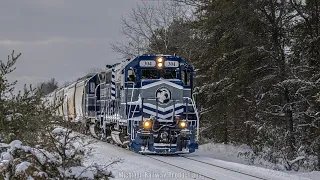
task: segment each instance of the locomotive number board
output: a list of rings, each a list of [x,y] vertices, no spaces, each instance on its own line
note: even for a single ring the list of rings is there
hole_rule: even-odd
[[[139,64],[140,66],[141,67],[155,67],[156,65],[156,61],[148,60],[142,60],[142,62],[141,60]],[[179,62],[177,61],[165,61],[164,64],[165,67],[179,67]]]
[[[179,62],[177,61],[165,61],[164,63],[165,67],[179,67]]]
[[[155,67],[156,66],[156,62],[155,61],[143,60],[144,61],[140,61],[140,67]]]

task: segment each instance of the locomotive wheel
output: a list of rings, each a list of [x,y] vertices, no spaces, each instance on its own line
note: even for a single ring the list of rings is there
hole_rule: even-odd
[[[130,145],[129,137],[127,136],[123,138],[121,138],[122,140],[122,147],[126,149],[129,149],[129,143]]]
[[[186,145],[186,141],[183,137],[179,136],[177,138],[177,143],[176,141],[177,145],[177,150],[182,151],[182,149],[186,147],[187,143]]]
[[[129,147],[130,141],[129,137],[126,132],[127,131],[121,131],[123,132],[119,134],[119,135],[122,145],[120,146],[126,149],[130,148]]]
[[[90,125],[90,132],[92,136],[98,139],[101,139],[102,137],[102,128],[101,130],[100,125],[96,120],[96,123]]]
[[[78,126],[78,131],[86,135],[88,135],[89,129],[89,124],[84,122],[80,122]]]

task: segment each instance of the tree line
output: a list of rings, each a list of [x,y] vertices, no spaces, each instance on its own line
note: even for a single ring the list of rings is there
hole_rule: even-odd
[[[320,2],[316,0],[230,0],[226,1],[214,0],[179,0],[161,1],[147,2],[139,5],[127,16],[123,20],[122,34],[127,37],[126,41],[112,43],[114,51],[121,53],[126,58],[143,54],[176,54],[190,61],[196,67],[196,85],[200,90],[200,100],[199,109],[201,117],[201,137],[223,143],[247,144],[253,149],[255,158],[262,158],[276,164],[280,164],[288,170],[298,170],[302,168],[310,170],[320,170]]]

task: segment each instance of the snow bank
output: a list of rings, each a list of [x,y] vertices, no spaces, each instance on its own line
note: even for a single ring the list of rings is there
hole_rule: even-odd
[[[199,150],[194,153],[194,154],[213,158],[227,161],[240,163],[245,164],[251,164],[250,160],[246,159],[245,155],[253,151],[251,149],[249,146],[245,145],[241,145],[237,146],[228,144],[212,143],[208,143],[199,146]]]
[[[94,179],[98,177],[104,178],[112,176],[110,172],[106,170],[105,166],[83,165],[84,158],[89,154],[91,149],[86,147],[86,143],[83,142],[81,138],[70,131],[69,129],[58,127],[53,130],[51,134],[54,139],[48,150],[23,145],[21,141],[15,140],[8,144],[0,143],[0,175],[5,175],[5,179],[39,179],[50,178],[48,174],[58,176],[50,179]]]
[[[265,169],[262,168],[277,169],[277,165],[270,162],[266,161],[262,159],[255,159],[251,158],[253,151],[249,146],[245,145],[238,145],[215,143],[208,143],[199,146],[199,150],[194,153],[195,156],[206,157],[205,161],[209,161],[209,163],[216,163],[220,165],[224,165],[229,167],[233,167],[236,170],[240,170],[244,172],[252,172],[256,171],[257,172],[264,173],[266,177],[275,176],[280,176],[276,171]],[[298,172],[292,171],[282,171],[288,174],[295,175],[302,178],[307,178],[316,180],[320,180],[320,172],[316,171],[305,173]],[[249,165],[254,165],[249,167],[249,169],[236,163],[239,163]],[[299,160],[304,157],[298,156],[295,160]],[[211,161],[210,158],[214,158]],[[224,161],[218,161],[222,159]],[[292,177],[289,178],[292,179]],[[288,177],[283,177],[286,178]]]
[[[302,173],[296,173],[295,175],[302,177],[309,178],[313,180],[319,180],[320,178],[320,171],[312,171],[314,172]]]

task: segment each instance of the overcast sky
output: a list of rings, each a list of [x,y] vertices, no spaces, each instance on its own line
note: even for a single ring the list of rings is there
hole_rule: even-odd
[[[19,81],[19,88],[24,84],[35,84],[40,81],[56,78],[60,84],[64,82],[73,80],[85,74],[89,69],[103,67],[107,64],[115,63],[120,61],[120,54],[113,52],[110,46],[110,42],[122,40],[124,39],[120,32],[122,20],[120,19],[127,14],[138,4],[143,0],[1,0],[0,7],[0,59],[5,60],[12,50],[23,53],[16,64],[17,70],[10,77],[10,79]]]

